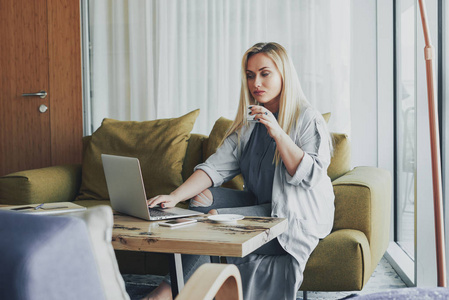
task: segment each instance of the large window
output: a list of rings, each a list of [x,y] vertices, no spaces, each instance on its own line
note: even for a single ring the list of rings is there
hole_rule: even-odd
[[[448,200],[449,194],[449,59],[448,55],[444,55],[441,63],[443,67],[441,71],[441,87],[438,91],[442,94],[440,103],[443,114],[442,117],[442,147],[443,177],[443,198]],[[442,42],[440,51],[445,54],[449,51],[448,47],[449,39],[449,5],[447,1],[443,1],[441,6],[442,16],[441,24],[443,29],[442,32]],[[446,261],[449,262],[449,223],[446,218],[446,226],[445,230],[446,234]],[[449,216],[449,208],[447,204],[446,207],[445,217]]]
[[[413,271],[408,283],[419,286],[435,285],[437,281],[437,262],[436,253],[432,167],[431,162],[430,143],[428,91],[426,65],[424,54],[425,45],[419,3],[415,0],[396,0],[394,4],[395,10],[395,142],[395,215],[394,241],[409,258],[408,263],[412,265]],[[447,105],[447,92],[448,80],[446,75],[448,67],[446,42],[448,34],[448,27],[446,22],[448,14],[447,2],[443,0],[429,0],[424,3],[427,13],[427,19],[431,42],[434,49],[433,68],[435,98],[440,124],[439,130],[441,134],[443,183],[444,196],[448,196],[449,168],[447,150],[449,145],[448,130],[449,111]],[[449,237],[449,232],[446,227],[446,242]],[[449,209],[445,204],[447,217]],[[407,276],[411,274],[404,271]]]

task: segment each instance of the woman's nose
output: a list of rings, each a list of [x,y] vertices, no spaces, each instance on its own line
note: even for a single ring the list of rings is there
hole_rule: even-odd
[[[256,77],[255,81],[254,82],[255,87],[260,87],[261,85],[261,81],[259,77]]]

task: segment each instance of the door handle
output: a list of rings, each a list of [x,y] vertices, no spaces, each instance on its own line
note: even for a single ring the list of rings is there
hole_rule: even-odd
[[[43,90],[40,91],[36,93],[24,93],[23,92],[22,97],[29,97],[38,96],[43,99],[46,98],[47,94],[47,92]]]

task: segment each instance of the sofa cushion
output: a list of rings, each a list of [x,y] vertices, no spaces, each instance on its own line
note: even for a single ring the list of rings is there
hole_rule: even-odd
[[[160,194],[168,194],[178,187],[183,182],[181,173],[190,132],[199,113],[199,109],[178,118],[139,122],[133,121],[120,121],[109,119],[104,119],[101,126],[93,133],[90,143],[87,145],[82,165],[82,181],[79,195],[76,200],[91,199],[105,199],[109,198],[100,154],[107,154],[137,157],[140,161],[146,192],[148,198]]]
[[[215,153],[217,149],[224,137],[227,131],[232,125],[233,121],[223,117],[220,117],[215,123],[210,133],[206,143],[203,143],[203,157],[204,161],[208,159],[211,155]]]
[[[346,173],[350,170],[351,166],[351,148],[348,136],[342,133],[331,133],[333,144],[333,148],[334,146],[331,162],[328,168],[327,172],[332,181],[338,178]]]
[[[207,136],[202,134],[192,133],[189,140],[186,152],[186,156],[184,161],[182,173],[183,180],[186,181],[193,173],[195,166],[203,162],[203,144],[208,138]]]

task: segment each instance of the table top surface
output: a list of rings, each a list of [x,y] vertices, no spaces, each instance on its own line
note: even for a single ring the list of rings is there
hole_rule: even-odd
[[[149,252],[193,254],[219,256],[244,257],[285,231],[287,227],[287,220],[283,218],[261,217],[247,217],[234,223],[217,223],[208,219],[206,214],[190,218],[198,219],[196,223],[179,227],[166,227],[158,225],[161,221],[147,221],[114,212],[114,225],[112,239],[112,244],[115,250],[125,250]]]

